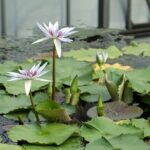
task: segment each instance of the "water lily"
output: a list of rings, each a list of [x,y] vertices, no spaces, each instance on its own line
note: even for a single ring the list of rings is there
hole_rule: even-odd
[[[64,42],[71,42],[73,41],[69,38],[67,37],[69,36],[77,32],[78,31],[74,31],[75,28],[73,27],[65,27],[61,29],[59,29],[59,27],[58,22],[55,22],[54,25],[50,22],[49,21],[49,25],[46,25],[44,22],[42,25],[38,23],[37,24],[37,25],[41,31],[45,34],[46,37],[45,37],[34,42],[33,44],[44,41],[45,40],[49,39],[49,38],[53,40],[54,44],[55,45],[58,56],[59,57],[61,57],[62,50],[61,49],[61,41]]]
[[[106,50],[102,51],[101,51],[96,54],[96,61],[98,65],[103,65],[105,62],[106,64],[106,62],[108,58],[108,54]]]
[[[25,91],[27,96],[29,95],[31,88],[32,80],[37,80],[49,82],[49,80],[47,80],[40,78],[40,77],[48,72],[49,71],[45,71],[44,68],[46,67],[47,63],[46,63],[42,65],[41,66],[41,62],[38,64],[33,66],[31,69],[27,70],[28,69],[23,70],[19,69],[18,72],[9,72],[6,74],[10,77],[11,77],[8,81],[24,80],[25,80]]]

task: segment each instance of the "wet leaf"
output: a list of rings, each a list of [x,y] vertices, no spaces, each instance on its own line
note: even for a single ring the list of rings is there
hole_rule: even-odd
[[[47,146],[41,145],[43,146],[37,145],[27,145],[27,144],[23,146],[25,149],[26,150],[83,150],[83,149],[80,144],[80,138],[71,138],[69,139],[65,142],[59,146]]]
[[[85,150],[149,150],[150,148],[150,146],[148,144],[144,143],[144,141],[137,137],[129,134],[125,135],[122,135],[114,137],[111,139],[109,139],[109,140],[103,137],[95,141],[88,144],[87,145]]]
[[[17,69],[18,67],[17,63],[16,63],[12,61],[5,61],[5,63],[4,64],[0,64],[0,71],[1,69],[0,74],[2,75],[6,75],[6,73]]]
[[[93,48],[87,49],[82,49],[84,48],[77,50],[72,50],[68,52],[65,52],[64,55],[66,57],[72,57],[80,61],[85,61],[92,62],[96,61],[96,55],[99,50],[100,52],[100,49],[91,49]],[[117,58],[122,55],[122,52],[115,46],[111,46],[106,50],[108,50],[108,54],[109,58],[113,59],[116,58]]]
[[[106,101],[110,99],[110,95],[109,95],[108,91],[105,86],[96,84],[90,84],[86,86],[82,86],[78,88],[81,90],[81,94],[86,93],[88,93],[83,95],[82,94],[81,99],[87,102],[94,102],[98,101],[98,97],[101,96],[103,97],[104,101]]]
[[[71,119],[69,116],[69,115],[63,107],[62,107],[54,101],[46,101],[39,103],[36,107],[36,111],[45,118],[50,121],[54,121],[65,122],[72,120]]]
[[[147,138],[145,137],[150,137],[150,121],[148,120],[146,120],[143,118],[139,119],[132,119],[131,122],[132,125],[144,131],[144,137]]]
[[[13,145],[5,144],[0,144],[0,150],[22,150],[24,149],[20,146]]]
[[[24,94],[25,93],[24,86],[24,81],[22,80],[23,81],[19,80],[21,81],[12,82],[8,82],[4,83],[4,85],[6,89],[7,92],[14,95]],[[44,86],[45,86],[49,83],[45,82],[39,81],[34,80],[33,82],[32,80],[32,84],[31,91],[37,91]]]
[[[138,56],[141,55],[146,56],[150,56],[150,50],[149,52],[150,46],[150,44],[145,43],[142,43],[138,44],[134,46],[133,45],[124,47],[122,50],[123,50],[125,54],[130,54]]]
[[[134,127],[131,125],[127,126],[129,125],[120,125],[114,124],[116,123],[111,120],[107,118],[103,117],[97,117],[93,119],[85,123],[86,124],[82,126],[81,131],[81,136],[83,136],[87,141],[91,141],[90,142],[100,138],[103,136],[104,137],[108,137],[106,138],[111,139],[113,137],[123,134],[129,134],[136,135],[140,137],[142,137],[142,133],[144,133],[138,129],[139,128]]]
[[[30,105],[30,101],[29,98],[25,95],[19,95],[18,97],[5,95],[1,95],[0,98],[1,96],[0,101],[0,112],[1,114],[5,114],[12,111],[20,109],[25,109],[29,108],[31,104]]]
[[[40,127],[36,125],[30,124],[32,125],[17,125],[11,129],[10,130],[8,133],[10,140],[11,138],[14,142],[21,141],[27,141],[28,143],[41,144],[53,144],[60,145],[66,141],[69,138],[73,135],[78,132],[78,127],[75,125],[67,125],[60,123],[51,123],[53,124],[48,124],[46,125],[42,124],[41,127]]]

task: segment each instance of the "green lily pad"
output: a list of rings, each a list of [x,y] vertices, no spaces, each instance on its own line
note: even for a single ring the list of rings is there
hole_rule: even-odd
[[[129,81],[129,86],[135,91],[142,94],[146,94],[150,92],[150,85],[149,81],[150,83],[150,77],[149,79],[150,73],[150,67],[148,67],[148,68],[136,70],[131,71],[126,73],[126,75]]]
[[[59,146],[47,146],[41,145],[43,146],[37,145],[27,145],[27,144],[23,146],[25,149],[26,150],[83,150],[82,146],[80,144],[80,138],[71,138],[69,139],[65,142]]]
[[[57,121],[66,122],[71,120],[71,117],[70,119],[69,115],[63,107],[62,107],[54,101],[45,101],[40,103],[36,106],[36,110],[39,114],[45,118],[50,121]]]
[[[4,144],[0,144],[0,150],[22,150],[24,149],[20,146],[14,145]]]
[[[137,137],[132,135],[128,135],[128,134],[126,135],[122,135],[114,137],[113,138],[108,140],[109,139],[104,138],[104,137],[97,140],[88,144],[87,145],[85,150],[149,150],[150,148],[150,146],[148,144],[144,143],[144,141]]]
[[[53,124],[48,124],[46,125],[42,124],[41,127],[31,124],[33,125],[18,125],[12,128],[8,133],[9,138],[13,141],[15,142],[20,141],[27,141],[28,143],[41,144],[53,144],[60,145],[63,143],[72,136],[76,133],[78,132],[78,127],[75,125],[67,125],[60,123],[51,123]]]
[[[68,52],[64,52],[64,57],[72,57],[80,61],[84,61],[93,62],[97,59],[95,58],[97,53],[98,52],[103,49],[92,49],[94,48],[86,49],[82,49],[84,48],[77,50],[72,50]],[[117,58],[122,55],[122,52],[115,46],[111,46],[107,49],[108,51],[109,58],[113,59],[116,58]]]
[[[56,62],[56,82],[60,82],[64,84],[71,85],[71,82],[76,75],[78,75],[78,85],[83,85],[89,83],[92,79],[92,71],[91,64],[90,64],[86,62],[80,62],[74,59],[70,58],[64,58],[62,59],[57,59]],[[50,70],[50,72],[48,72],[45,76],[46,79],[51,79],[52,74],[51,69],[52,71],[52,64],[50,60],[50,65],[48,65],[48,70]]]
[[[122,52],[115,46],[113,45],[107,48],[108,53],[108,57],[111,59],[118,58],[118,57],[123,55]]]
[[[131,122],[132,125],[144,131],[144,137],[147,138],[145,137],[149,138],[150,136],[150,121],[148,120],[146,120],[142,118],[140,119],[132,119]]]
[[[129,134],[125,135],[121,135],[117,137],[115,137],[108,141],[113,145],[114,148],[119,148],[123,150],[135,150],[133,149],[138,150],[143,150],[141,149],[145,150],[149,150],[150,149],[150,145],[147,144],[142,140],[138,137],[133,135],[128,135]]]
[[[21,111],[13,112],[9,113],[3,116],[9,119],[16,120],[18,121],[20,119],[23,121],[27,121],[28,119],[28,111],[22,110]]]
[[[130,119],[134,118],[139,117],[142,115],[143,111],[140,107],[136,106],[128,106],[126,103],[122,102],[115,101],[115,102],[104,103],[104,116],[105,116],[111,119],[115,120]],[[97,112],[97,108],[96,106],[91,108],[90,108],[87,113],[87,115],[91,118],[97,117],[98,116]]]
[[[0,102],[1,103],[0,106],[0,114],[5,114],[12,111],[20,109],[25,109],[29,108],[31,104],[30,103],[29,97],[28,97],[24,95],[20,95],[17,97],[5,95],[1,95]]]
[[[0,74],[2,75],[6,75],[6,73],[17,69],[18,67],[16,63],[12,61],[7,61],[3,64],[0,64],[0,71],[1,69]]]
[[[111,144],[110,144],[108,140],[102,137],[103,138],[101,138],[90,143],[86,145],[86,146],[85,150],[113,150],[113,148]]]
[[[6,82],[2,84],[5,86],[7,92],[14,95],[24,94],[25,93],[24,84],[24,80],[18,80],[20,81]],[[40,89],[42,87],[48,84],[49,83],[45,82],[33,80],[32,83],[31,91],[36,91]]]
[[[125,54],[130,54],[138,56],[141,55],[146,56],[150,56],[150,50],[149,52],[150,46],[150,44],[145,43],[142,43],[138,44],[134,46],[133,45],[124,47],[122,50],[123,50]]]
[[[81,94],[83,94],[81,97],[82,100],[88,102],[96,102],[98,101],[98,97],[101,96],[103,97],[104,101],[107,101],[111,98],[106,87],[102,85],[94,84],[90,84],[85,86],[80,86],[79,88],[81,92]],[[84,94],[85,93],[87,94]]]
[[[111,120],[107,118],[103,117],[98,117],[96,118],[95,118],[85,123],[86,124],[81,127],[81,136],[83,136],[87,141],[91,141],[90,142],[100,138],[103,136],[103,137],[107,137],[109,139],[116,136],[123,134],[130,134],[135,135],[141,137],[142,137],[143,133],[142,131],[137,128],[132,126],[133,125],[120,125],[114,124],[116,123]]]

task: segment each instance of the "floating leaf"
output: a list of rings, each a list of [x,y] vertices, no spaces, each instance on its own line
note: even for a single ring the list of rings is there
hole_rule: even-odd
[[[146,43],[139,43],[141,44],[137,44],[136,46],[127,46],[122,49],[123,50],[125,54],[130,54],[138,56],[141,55],[146,56],[150,56],[150,50],[149,52],[150,46],[150,44]]]
[[[141,137],[142,135],[142,131],[141,131],[137,128],[132,126],[124,125],[120,125],[114,124],[116,123],[111,120],[107,118],[103,117],[97,117],[87,122],[86,123],[86,124],[81,127],[81,136],[82,136],[88,141],[93,141],[102,137],[102,136],[105,137],[109,138],[109,139],[116,136],[123,134],[131,134],[136,135]]]
[[[5,114],[12,111],[20,109],[25,109],[29,108],[31,104],[30,105],[30,101],[29,98],[25,95],[20,95],[17,97],[5,95],[1,95],[0,102],[0,112],[1,114]]]
[[[80,62],[74,59],[70,58],[64,58],[60,60],[58,59],[56,62],[57,67],[56,68],[56,79],[58,83],[60,82],[64,84],[71,85],[71,82],[77,74],[78,77],[78,85],[81,86],[79,85],[84,85],[88,83],[92,80],[92,71],[91,64],[90,64],[86,62]],[[46,80],[47,79],[51,79],[51,71],[45,75]],[[51,62],[49,66],[48,65],[48,70],[51,70],[52,67]]]
[[[11,129],[10,130],[8,133],[9,138],[13,140],[14,142],[21,141],[27,141],[28,143],[41,144],[53,144],[60,145],[65,142],[68,138],[70,138],[73,134],[78,132],[78,129],[76,125],[67,125],[60,123],[51,123],[53,124],[48,124],[46,125],[42,124],[41,127],[31,124],[33,125],[17,125]]]
[[[27,121],[28,117],[28,111],[22,110],[21,111],[17,111],[15,112],[9,113],[3,116],[9,119],[16,120],[18,121],[20,119],[22,121]],[[33,120],[32,119],[32,121],[33,121]]]
[[[13,82],[9,82],[3,83],[5,87],[7,92],[14,95],[24,94],[25,93],[24,86],[24,81],[22,80],[18,80],[20,81]],[[47,82],[38,81],[34,80],[33,82],[32,80],[32,85],[31,89],[32,91],[36,91],[40,89],[42,87],[48,84]]]
[[[140,119],[132,119],[131,122],[132,125],[142,130],[144,130],[144,137],[150,137],[150,121],[148,120],[146,120],[142,118]]]
[[[140,108],[136,106],[129,106],[125,103],[116,101],[114,102],[104,103],[104,114],[105,116],[114,120],[129,119],[135,118],[141,116],[143,112],[144,111]],[[90,108],[87,113],[88,116],[92,118],[98,116],[97,111],[96,105],[95,107]]]
[[[102,138],[92,142],[86,145],[86,146],[85,150],[113,150],[113,148],[111,144],[110,144],[108,140],[102,137]]]
[[[7,61],[3,64],[0,64],[0,71],[1,69],[0,74],[2,75],[6,75],[6,73],[17,69],[18,67],[16,63],[12,61]]]
[[[108,57],[112,59],[117,58],[120,56],[122,56],[122,52],[115,46],[113,45],[107,48],[108,53]]]
[[[100,49],[91,49],[93,48],[87,49],[83,49],[83,48],[79,50],[72,50],[68,52],[65,52],[64,55],[66,57],[72,57],[80,61],[84,61],[93,62],[96,60],[96,55],[99,50],[100,52]],[[122,55],[122,52],[115,46],[111,46],[106,50],[108,50],[108,54],[109,58],[113,58],[111,59],[117,58]]]
[[[87,145],[85,150],[149,150],[150,148],[150,146],[148,144],[144,143],[144,141],[137,137],[132,135],[128,135],[128,134],[126,135],[122,135],[115,137],[114,136],[111,140],[110,138],[109,140],[103,137],[95,141],[88,144]]]
[[[87,94],[83,95],[82,94],[81,99],[87,102],[94,102],[98,101],[98,97],[101,96],[103,97],[104,101],[106,101],[110,99],[110,96],[105,86],[96,84],[89,84],[91,85],[83,86],[79,87],[80,91],[81,89],[81,94],[85,93],[89,93]]]
[[[25,149],[26,150],[83,150],[83,149],[80,144],[80,138],[71,138],[69,139],[65,142],[59,146],[47,146],[41,145],[43,146],[37,145],[27,145],[27,144],[23,146]]]
[[[0,150],[22,150],[24,149],[20,146],[14,145],[4,144],[0,144]]]
[[[54,101],[46,101],[39,103],[36,107],[36,111],[45,118],[50,121],[57,121],[66,122],[71,120],[71,119],[64,108],[62,107]]]
[[[150,67],[143,69],[134,70],[130,72],[127,72],[126,75],[129,81],[129,86],[135,91],[142,94],[145,94],[150,92],[150,85],[149,81],[150,83],[150,77],[149,79],[150,73]]]

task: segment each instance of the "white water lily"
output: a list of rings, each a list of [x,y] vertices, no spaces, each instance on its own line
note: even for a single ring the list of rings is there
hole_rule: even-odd
[[[58,22],[55,22],[54,26],[50,21],[49,24],[50,25],[46,25],[44,22],[42,25],[38,23],[37,24],[37,25],[41,31],[45,34],[46,37],[45,37],[34,42],[33,43],[33,44],[41,42],[50,38],[51,39],[53,39],[54,45],[55,45],[58,56],[59,57],[61,57],[62,53],[61,55],[62,52],[61,47],[61,41],[64,42],[71,42],[73,41],[69,38],[67,37],[69,36],[77,32],[78,31],[74,31],[75,28],[73,27],[67,27],[60,29],[59,28]]]
[[[44,71],[45,66],[46,68],[47,63],[46,63],[42,65],[41,66],[41,62],[38,64],[33,66],[31,69],[27,70],[28,69],[24,70],[20,70],[19,68],[18,73],[16,72],[9,72],[6,74],[10,77],[11,77],[8,81],[24,80],[25,80],[25,92],[27,96],[29,95],[31,88],[32,80],[37,80],[49,82],[51,81],[44,79],[40,78],[40,77],[48,72],[49,71]]]
[[[108,53],[105,49],[104,51],[101,51],[96,54],[96,60],[97,64],[102,65],[105,63],[106,63],[106,62],[108,58]]]

